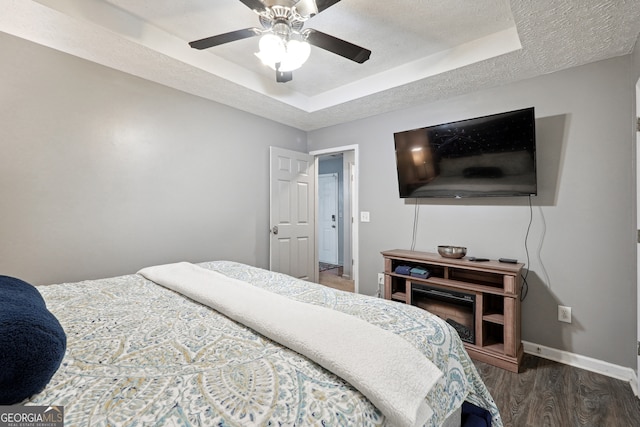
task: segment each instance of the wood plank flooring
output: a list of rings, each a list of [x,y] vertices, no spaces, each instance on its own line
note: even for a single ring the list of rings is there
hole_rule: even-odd
[[[640,426],[640,401],[634,394],[629,383],[619,380],[531,355],[525,354],[520,374],[506,371],[478,361],[474,363],[497,404],[505,427],[623,427]]]
[[[343,267],[321,271],[319,273],[319,283],[326,286],[336,289],[350,292],[354,292],[355,285],[353,280],[346,279],[342,277]]]

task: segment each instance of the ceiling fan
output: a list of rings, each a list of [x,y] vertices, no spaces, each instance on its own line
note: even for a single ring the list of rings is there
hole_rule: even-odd
[[[276,81],[282,83],[292,81],[292,71],[300,67],[306,60],[310,53],[310,44],[358,63],[363,63],[369,59],[372,51],[311,28],[303,29],[304,22],[341,0],[263,0],[239,0],[258,14],[262,28],[247,28],[197,40],[189,43],[191,47],[200,50],[235,41],[256,36],[262,36],[259,43],[260,51],[256,55],[276,72]]]

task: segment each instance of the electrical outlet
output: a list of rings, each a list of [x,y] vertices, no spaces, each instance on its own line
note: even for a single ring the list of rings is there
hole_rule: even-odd
[[[378,285],[384,285],[384,281],[385,277],[384,273],[378,273],[377,280]]]
[[[558,305],[558,320],[562,322],[570,323],[572,322],[572,318],[571,307],[566,306]]]

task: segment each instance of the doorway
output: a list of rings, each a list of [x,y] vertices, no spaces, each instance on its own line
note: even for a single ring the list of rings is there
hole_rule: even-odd
[[[325,227],[321,218],[317,219],[318,238],[317,243],[319,283],[335,288],[358,293],[357,248],[357,235],[358,225],[355,219],[357,210],[357,145],[352,145],[308,153],[315,156],[318,187],[317,206],[318,216],[327,214],[330,231],[334,230],[337,238],[337,259],[336,263],[328,262],[323,252],[323,231],[321,227]],[[334,213],[328,212],[332,208],[327,208],[323,201],[334,196],[328,195],[322,195],[321,190],[321,176],[335,174],[337,180],[337,209]],[[331,215],[335,215],[335,223],[332,220]],[[335,224],[335,229],[330,227]]]
[[[343,230],[341,202],[339,187],[339,175],[337,172],[325,173],[321,172],[336,160],[341,160],[341,155],[340,158],[325,160],[321,158],[319,161],[320,169],[318,177],[318,213],[317,217],[319,234],[318,232],[319,260],[321,267],[337,266],[341,265],[341,260],[339,254],[339,236]]]

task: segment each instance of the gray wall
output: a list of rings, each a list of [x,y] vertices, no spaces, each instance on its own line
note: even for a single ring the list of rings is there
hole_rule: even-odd
[[[371,294],[376,291],[376,273],[383,270],[382,250],[411,247],[415,200],[401,200],[398,195],[393,136],[394,132],[445,122],[532,106],[536,108],[538,179],[539,196],[532,198],[533,221],[527,242],[530,259],[528,276],[529,294],[523,304],[522,339],[629,367],[635,367],[636,315],[636,295],[633,137],[630,125],[635,82],[631,81],[632,58],[625,56],[417,107],[319,130],[309,133],[309,150],[356,144],[360,146],[360,211],[370,211],[371,223],[360,223],[360,293]],[[470,255],[493,258],[508,257],[526,261],[525,240],[530,214],[527,197],[453,200],[420,200],[416,250],[435,252],[438,244],[466,245]],[[573,324],[557,322],[557,304],[573,307]]]
[[[0,33],[0,51],[3,55],[0,82],[0,272],[39,284],[104,277],[135,272],[143,266],[167,262],[230,259],[265,267],[268,262],[268,146],[273,145],[305,152],[307,134],[297,130]]]

